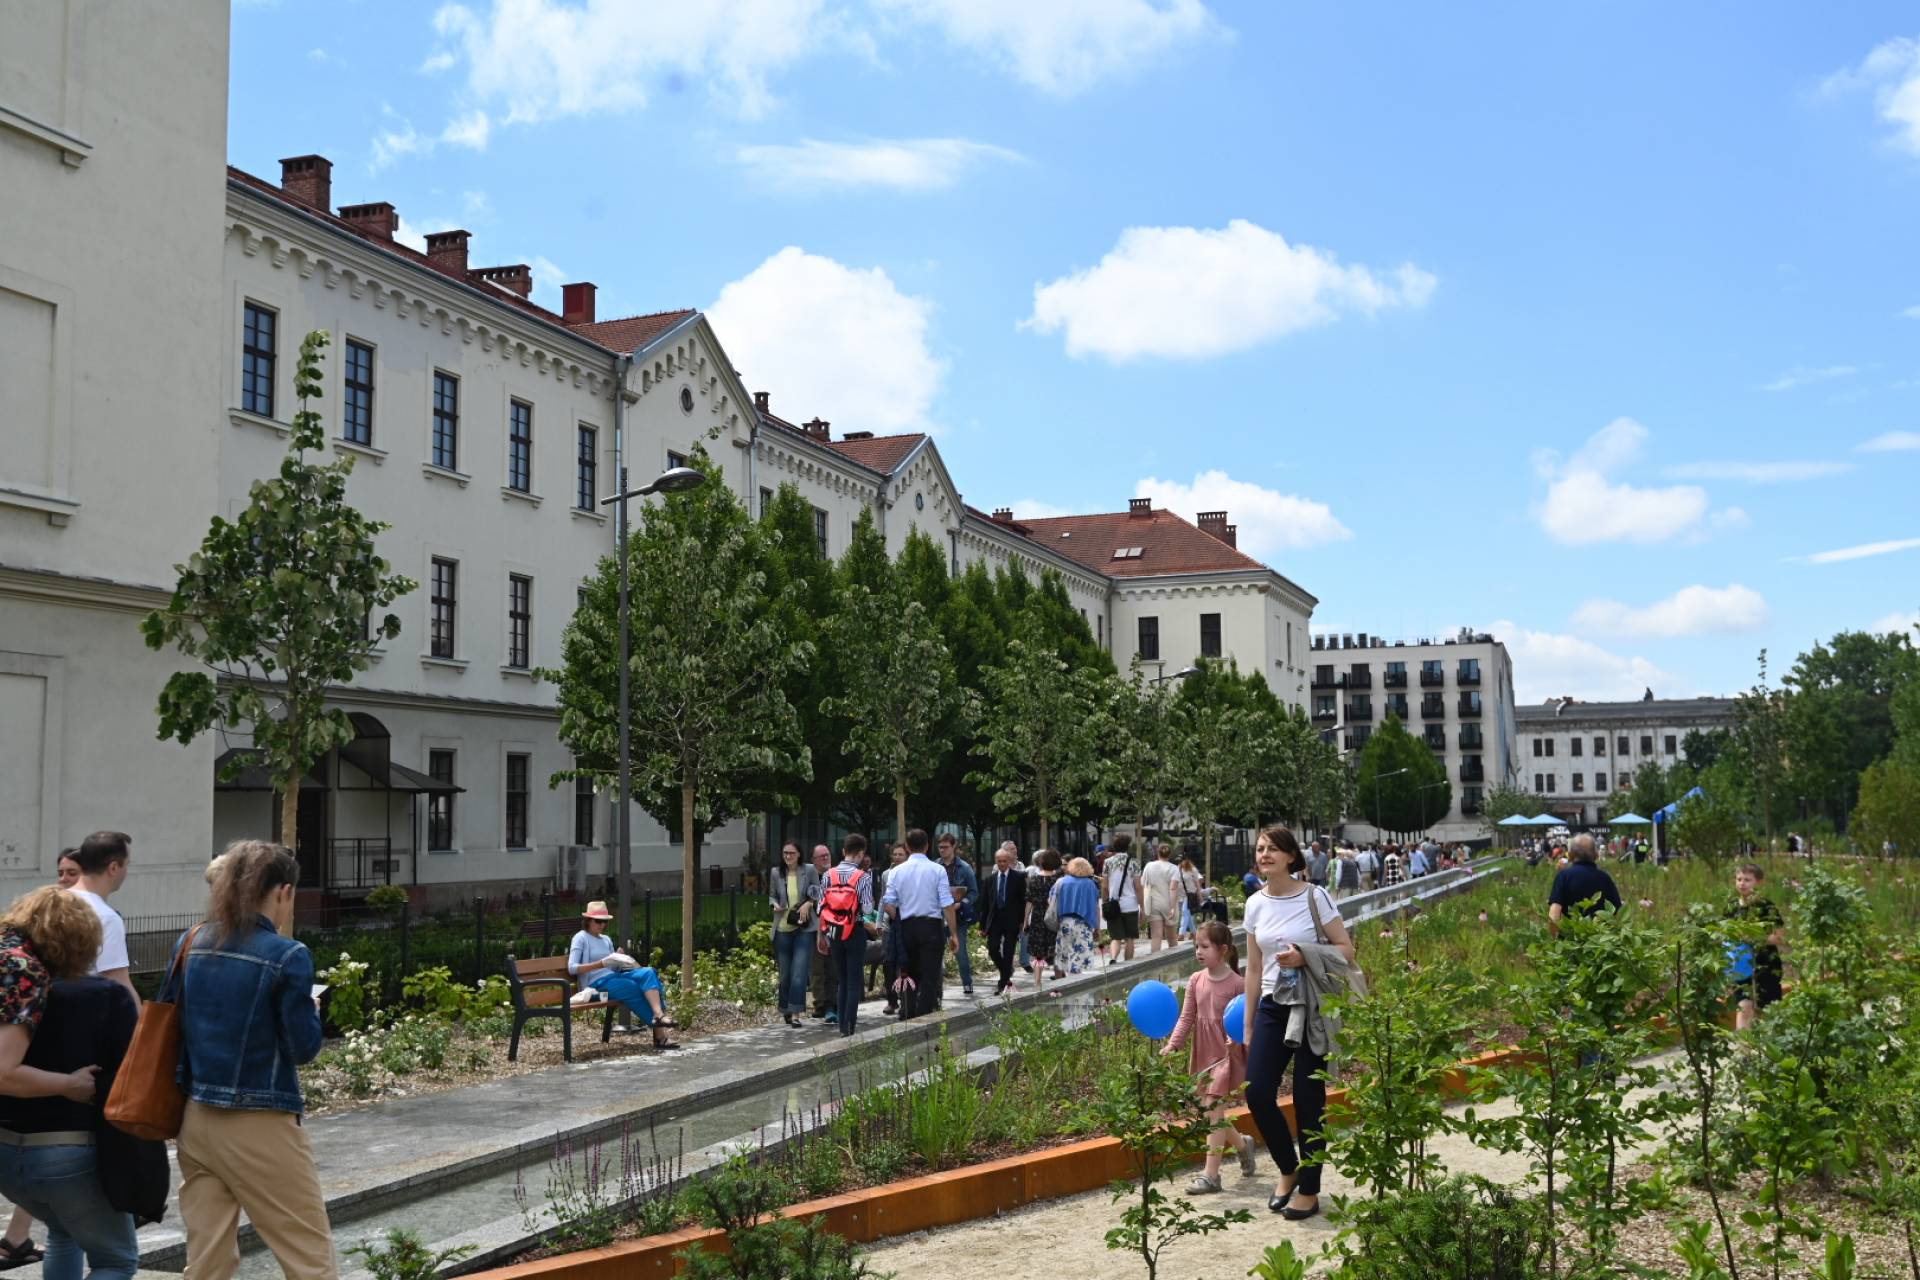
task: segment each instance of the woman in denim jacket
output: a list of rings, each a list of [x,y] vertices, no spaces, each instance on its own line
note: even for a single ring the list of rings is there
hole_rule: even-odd
[[[327,1214],[307,1135],[299,1122],[304,1103],[295,1066],[313,1060],[322,1044],[322,1027],[311,989],[315,971],[309,949],[290,937],[299,865],[285,845],[242,840],[231,845],[212,871],[208,920],[193,932],[181,968],[182,1083],[188,1099],[176,1152],[183,1179],[179,1198],[187,1235],[187,1270],[197,1280],[229,1280],[239,1265],[237,1230],[243,1209],[288,1277],[333,1279],[337,1274]]]

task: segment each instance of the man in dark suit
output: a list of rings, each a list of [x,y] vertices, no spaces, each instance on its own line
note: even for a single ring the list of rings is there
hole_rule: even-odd
[[[999,973],[995,996],[1005,993],[1012,985],[1012,973],[1020,940],[1024,935],[1027,922],[1026,873],[1018,867],[1014,847],[1008,842],[996,851],[994,868],[980,879],[980,900],[977,910],[986,938],[989,955]]]

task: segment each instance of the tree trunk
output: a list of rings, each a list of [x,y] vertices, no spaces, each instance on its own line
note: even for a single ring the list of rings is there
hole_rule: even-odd
[[[681,955],[680,963],[682,993],[691,994],[694,984],[695,927],[700,903],[700,887],[698,883],[698,855],[696,843],[697,835],[694,823],[696,794],[694,785],[689,780],[682,785],[683,885],[681,914],[682,920]]]
[[[298,850],[298,828],[297,824],[300,787],[304,771],[296,768],[288,776],[283,784],[281,803],[281,841],[288,849]]]
[[[904,841],[907,829],[906,802],[907,792],[904,782],[896,783],[895,799],[896,821],[896,828],[895,839]]]
[[[1039,848],[1044,849],[1052,848],[1049,842],[1050,832],[1050,822],[1043,815],[1040,819],[1040,839]]]
[[[1213,824],[1209,822],[1203,826],[1203,838],[1205,873],[1205,879],[1210,885],[1213,881]]]

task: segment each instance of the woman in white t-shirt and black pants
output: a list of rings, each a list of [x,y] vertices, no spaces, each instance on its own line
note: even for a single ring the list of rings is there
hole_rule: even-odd
[[[1318,1077],[1328,1063],[1305,1044],[1288,1045],[1286,1035],[1291,1005],[1298,1004],[1303,957],[1297,946],[1323,941],[1343,951],[1351,965],[1355,959],[1355,949],[1333,899],[1321,888],[1305,882],[1306,861],[1293,834],[1282,826],[1262,831],[1255,849],[1256,866],[1265,884],[1247,899],[1245,911],[1247,973],[1259,975],[1261,999],[1246,1021],[1248,1063],[1246,1093],[1249,1110],[1282,1176],[1268,1208],[1293,1221],[1318,1213],[1321,1165],[1301,1163],[1323,1151],[1322,1127],[1327,1085]],[[1292,1097],[1299,1136],[1298,1149],[1277,1099],[1289,1064],[1293,1067]],[[1308,894],[1319,914],[1321,937],[1317,937]]]

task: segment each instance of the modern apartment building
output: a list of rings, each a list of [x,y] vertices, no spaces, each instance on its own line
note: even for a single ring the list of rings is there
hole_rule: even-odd
[[[1310,716],[1323,738],[1356,755],[1389,715],[1398,717],[1412,735],[1423,740],[1445,766],[1453,799],[1446,812],[1435,814],[1428,829],[1439,840],[1475,840],[1488,834],[1479,814],[1485,789],[1511,778],[1516,761],[1516,724],[1511,661],[1505,646],[1491,635],[1464,629],[1453,639],[1393,643],[1364,633],[1314,635],[1310,654]],[[1348,828],[1358,840],[1377,835],[1366,823],[1348,823]]]
[[[1631,788],[1634,772],[1653,763],[1667,768],[1680,760],[1687,733],[1734,727],[1736,700],[1726,698],[1656,699],[1650,689],[1641,700],[1622,702],[1582,702],[1568,697],[1517,709],[1518,737],[1517,782],[1543,798],[1543,808],[1577,826],[1602,822],[1615,792]]]

